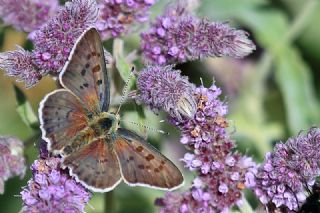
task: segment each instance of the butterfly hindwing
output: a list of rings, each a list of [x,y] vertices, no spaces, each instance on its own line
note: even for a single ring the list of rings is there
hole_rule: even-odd
[[[120,170],[119,164],[115,153],[112,148],[110,143],[106,143],[105,139],[100,139],[95,140],[89,143],[78,150],[65,157],[63,163],[64,166],[69,168],[71,175],[75,176],[80,182],[88,188],[94,191],[103,192],[109,191],[116,187],[122,180]]]
[[[172,190],[180,186],[183,182],[183,177],[181,173],[177,167],[168,159],[153,147],[149,144],[141,137],[134,133],[130,131],[125,129],[119,128],[117,132],[118,136],[114,143],[114,148],[117,154],[120,163],[121,169],[122,174],[124,181],[131,185],[136,186],[134,185],[146,186],[161,189]]]
[[[63,89],[59,89],[47,95],[42,101],[39,108],[40,126],[42,130],[43,139],[45,139],[48,143],[48,147],[49,151],[58,151],[71,142],[71,138],[78,134],[78,132],[82,130],[88,126],[88,121],[86,116],[85,111],[80,102],[72,93],[67,90]]]
[[[104,54],[104,51],[99,34],[95,28],[90,28],[82,34],[71,51],[69,58],[64,67],[60,75],[60,81],[63,86],[71,91],[81,99],[86,108],[90,113],[97,114],[100,112],[108,110],[110,97],[108,76],[107,75],[107,71]]]

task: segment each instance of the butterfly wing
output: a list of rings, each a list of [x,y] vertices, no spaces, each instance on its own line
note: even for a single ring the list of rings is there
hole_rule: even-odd
[[[88,126],[88,120],[85,111],[80,102],[72,93],[64,89],[60,89],[48,94],[42,101],[39,108],[40,125],[42,132],[42,136],[44,140],[48,142],[48,150],[53,151],[57,151],[61,150],[64,146],[68,145],[71,141],[70,139],[74,137],[78,132],[82,130]]]
[[[63,165],[64,167],[68,167],[71,175],[76,177],[77,181],[81,182],[85,186],[93,191],[100,192],[106,192],[112,190],[122,181],[119,164],[115,153],[110,143],[106,143],[104,139],[100,138],[84,146],[77,151],[72,153],[64,158]]]
[[[95,28],[90,28],[81,35],[71,51],[69,58],[62,70],[59,77],[62,85],[73,92],[78,97],[79,97],[85,106],[89,113],[97,114],[102,111],[107,111],[109,106],[110,93],[109,88],[109,84],[103,46],[99,34]]]
[[[120,164],[122,176],[125,182],[133,186],[146,186],[159,189],[170,190],[177,188],[183,184],[183,177],[181,173],[177,167],[168,159],[153,147],[149,144],[141,137],[134,133],[130,131],[125,129],[119,128],[117,137],[114,144],[114,148],[118,157]]]

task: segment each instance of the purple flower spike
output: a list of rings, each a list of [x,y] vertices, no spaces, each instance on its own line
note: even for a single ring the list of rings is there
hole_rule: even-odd
[[[206,57],[211,57],[230,56],[236,58],[241,58],[251,53],[255,48],[255,46],[249,38],[247,33],[241,30],[234,29],[225,23],[211,22],[205,19],[201,20],[188,13],[182,5],[182,1],[177,4],[167,6],[167,8],[163,16],[158,17],[147,32],[141,33],[141,46],[146,62],[162,65],[186,62],[188,60],[194,60]],[[154,51],[156,47],[157,51]]]
[[[0,68],[4,70],[10,76],[15,76],[20,80],[25,81],[26,86],[29,87],[33,86],[44,76],[49,74],[58,75],[58,74],[65,63],[76,40],[86,28],[94,25],[98,16],[98,9],[95,0],[74,0],[70,2],[67,2],[63,8],[61,8],[57,14],[38,30],[33,32],[31,38],[36,48],[31,52],[26,51],[19,47],[16,51],[5,52],[0,54]]]
[[[42,25],[50,19],[58,9],[58,0],[0,0],[0,16],[3,20],[5,24],[14,26],[16,29],[21,30],[27,32],[31,32],[40,28],[41,24]]]
[[[50,158],[37,160],[32,164],[31,169],[33,173],[33,179],[28,181],[28,185],[21,193],[24,204],[21,213],[35,213],[40,211],[48,213],[63,212],[68,213],[83,212],[86,205],[90,199],[91,195],[84,187],[69,176],[66,171],[60,169],[61,158],[50,157]]]
[[[149,106],[152,110],[158,109],[162,109],[167,112],[172,116],[180,120],[184,117],[193,117],[196,109],[195,101],[193,95],[195,89],[193,84],[189,83],[187,77],[181,76],[180,71],[172,69],[172,66],[163,67],[159,66],[151,66],[142,70],[139,75],[137,82],[139,93],[136,99],[140,102],[142,102]]]
[[[300,133],[297,137],[289,138],[286,143],[280,143],[276,145],[274,151],[266,155],[264,163],[259,167],[257,173],[255,174],[255,183],[252,187],[262,203],[266,205],[272,204],[277,208],[285,208],[289,210],[297,210],[303,203],[306,199],[306,191],[311,189],[315,182],[316,177],[320,175],[320,171],[319,167],[320,157],[319,151],[320,147],[320,128],[312,128],[305,134]]]
[[[46,74],[50,72],[54,74],[58,74],[66,61],[75,41],[81,34],[87,28],[94,25],[97,19],[98,11],[95,0],[75,0],[66,3],[64,8],[63,8],[45,25],[39,30],[35,32],[33,40],[36,49],[33,52],[34,63],[42,70],[46,70]]]
[[[155,4],[156,0],[98,0],[100,10],[99,13],[99,19],[96,26],[100,31],[102,33],[102,37],[105,39],[112,37],[118,37],[129,32],[133,24],[137,23],[141,23],[147,21],[149,16],[148,11],[151,6]]]
[[[5,70],[7,75],[15,77],[19,79],[16,81],[24,81],[27,88],[32,86],[38,82],[42,77],[42,73],[39,69],[34,63],[32,55],[32,53],[27,51],[22,48],[18,46],[17,50],[0,53],[0,69]]]
[[[4,182],[8,179],[14,176],[19,176],[23,178],[25,174],[26,165],[25,164],[25,160],[23,156],[23,142],[13,137],[0,137],[0,194],[4,194]]]
[[[189,170],[197,172],[198,176],[194,181],[192,188],[188,191],[180,194],[172,193],[168,193],[162,198],[156,200],[156,205],[160,206],[160,212],[164,213],[175,212],[227,212],[234,205],[240,205],[242,201],[242,190],[255,184],[253,175],[256,171],[256,165],[251,158],[241,155],[232,151],[235,147],[234,143],[229,137],[226,131],[229,122],[225,119],[227,112],[227,105],[218,99],[222,91],[213,84],[209,89],[201,86],[192,91],[196,105],[196,110],[193,117],[184,117],[184,119],[180,120],[173,116],[170,119],[171,123],[178,127],[182,131],[181,143],[187,146],[188,149],[193,151],[193,153],[186,153],[182,160]],[[163,76],[158,76],[156,83],[160,81]],[[154,95],[158,98],[160,96]]]

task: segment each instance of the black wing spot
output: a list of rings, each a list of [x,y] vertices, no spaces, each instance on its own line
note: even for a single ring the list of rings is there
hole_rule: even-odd
[[[84,83],[83,86],[87,88],[88,88],[89,84],[88,83]]]
[[[86,70],[84,69],[82,69],[81,74],[83,76],[85,76],[86,72]]]
[[[102,84],[102,80],[100,79],[98,80],[97,81],[97,85],[101,85]]]
[[[88,69],[90,66],[90,64],[88,63],[84,66]]]

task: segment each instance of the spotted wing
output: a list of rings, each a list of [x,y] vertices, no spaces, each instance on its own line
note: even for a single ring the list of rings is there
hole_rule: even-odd
[[[82,34],[71,51],[69,58],[64,67],[59,77],[62,85],[73,92],[76,96],[80,98],[87,110],[91,113],[97,114],[102,111],[107,111],[109,106],[109,101],[110,97],[108,76],[105,62],[104,51],[100,37],[96,29],[94,28],[90,28]]]
[[[183,177],[181,173],[177,167],[168,159],[164,156],[157,150],[149,144],[141,137],[134,133],[128,130],[119,128],[118,132],[118,136],[114,144],[114,148],[117,154],[120,164],[121,168],[122,176],[125,182],[132,186],[147,186],[149,187],[167,190],[172,190],[182,185],[183,183]]]
[[[72,153],[64,158],[63,165],[64,167],[68,167],[71,175],[76,177],[77,182],[78,181],[88,188],[93,191],[100,192],[105,192],[109,191],[113,189],[122,181],[119,164],[115,153],[113,149],[111,144],[106,142],[104,139],[98,139],[86,145],[85,145],[77,151]]]
[[[48,142],[48,150],[53,151],[58,151],[70,143],[72,138],[76,135],[82,130],[88,126],[88,121],[86,116],[85,111],[80,102],[72,93],[64,89],[60,89],[48,94],[42,101],[39,108],[40,125],[42,132],[42,136],[44,140]]]

